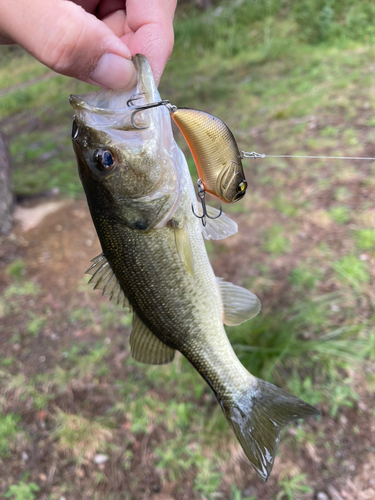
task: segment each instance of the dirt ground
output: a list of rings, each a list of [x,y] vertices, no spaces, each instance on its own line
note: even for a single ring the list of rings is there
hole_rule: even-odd
[[[13,281],[3,270],[16,258],[22,258],[26,265],[23,278],[38,285],[41,291],[37,299],[25,298],[20,310],[1,319],[0,353],[3,359],[11,356],[18,362],[8,369],[14,375],[21,366],[26,379],[38,373],[45,373],[61,360],[61,353],[77,340],[96,338],[92,327],[77,331],[68,321],[68,312],[77,307],[92,309],[96,315],[100,303],[108,301],[97,293],[89,295],[82,293],[82,276],[91,259],[100,253],[100,248],[85,201],[59,200],[33,201],[17,209],[15,231],[8,237],[4,237],[0,249],[0,286],[3,290]],[[317,435],[317,444],[306,443],[299,452],[298,473],[307,474],[314,485],[314,492],[302,492],[293,498],[326,500],[375,500],[375,426],[373,412],[375,396],[366,390],[360,374],[353,374],[357,381],[357,390],[360,397],[357,407],[343,410],[337,419],[323,413],[323,420],[310,422],[310,432]],[[47,411],[36,411],[14,396],[2,406],[22,415],[23,423],[32,437],[32,441],[25,442],[14,456],[0,461],[0,477],[19,479],[26,470],[32,479],[41,486],[40,499],[65,498],[60,487],[63,482],[74,481],[86,493],[80,498],[93,498],[93,491],[83,485],[92,477],[93,472],[87,464],[79,472],[52,446],[49,434],[53,416]],[[126,490],[132,495],[128,498],[162,500],[198,498],[191,488],[191,478],[187,472],[179,482],[163,482],[153,462],[144,451],[150,438],[154,443],[164,438],[160,429],[151,429],[152,434],[133,437],[132,448],[136,458],[129,471],[117,470],[116,459],[120,455],[114,453],[109,462],[99,466],[111,485],[101,490],[103,495]],[[260,484],[250,472],[238,447],[232,446],[232,462],[222,466],[223,482],[221,488],[223,498],[230,498],[230,486],[234,478],[241,487],[245,498],[255,495],[258,499],[289,498],[287,492],[276,498],[282,478],[295,476],[295,451],[286,440],[282,445],[271,477],[267,485]],[[55,411],[54,404],[72,413],[78,409],[100,413],[111,404],[111,396],[107,384],[102,384],[83,383],[74,386],[51,406],[50,411]],[[244,253],[243,249],[251,247],[254,238],[249,231],[243,231],[236,239],[221,243],[223,247],[212,259],[216,274],[237,280],[252,259],[251,252]],[[123,362],[129,355],[127,340],[128,332],[117,328],[107,334],[112,346],[111,362],[118,377],[125,377],[132,367],[124,367]],[[42,333],[31,338],[21,335],[21,327],[29,310],[36,314],[47,314],[47,320]],[[125,420],[118,436],[128,442],[127,425]],[[325,449],[324,442],[319,436],[330,436],[330,450]],[[276,264],[285,274],[289,263],[280,261]],[[232,214],[239,224],[244,225],[241,214]],[[280,286],[272,293],[281,294],[283,279],[280,278]],[[286,433],[291,437],[297,430],[291,426]],[[11,341],[16,331],[20,333],[17,342]],[[309,245],[304,238],[298,251],[303,252],[303,245]],[[165,400],[166,393],[154,395]],[[118,338],[120,332],[124,341],[119,343]],[[79,500],[70,496],[68,500]]]

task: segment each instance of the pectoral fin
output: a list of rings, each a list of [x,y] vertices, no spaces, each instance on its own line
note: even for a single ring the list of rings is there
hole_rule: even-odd
[[[227,325],[238,325],[250,319],[258,314],[261,308],[261,304],[258,298],[252,293],[246,289],[235,285],[229,282],[225,282],[221,278],[217,278],[217,280],[221,295],[224,309],[224,315],[223,322]]]
[[[102,295],[109,295],[110,300],[114,299],[117,304],[121,304],[125,307],[131,308],[129,303],[108,261],[103,253],[92,259],[93,264],[84,273],[92,275],[88,283],[94,283],[94,289],[98,289],[102,290]]]
[[[194,267],[193,256],[188,232],[185,226],[179,227],[175,222],[173,225],[177,253],[184,264],[186,268],[192,277],[194,277]]]
[[[206,208],[208,216],[205,220],[206,220],[206,225],[202,227],[202,234],[206,240],[217,240],[224,239],[237,233],[238,232],[238,228],[237,224],[223,213],[216,219],[211,219],[210,217],[216,217],[221,213],[217,209],[206,205]],[[202,205],[198,202],[198,215],[201,216],[203,215]]]
[[[175,350],[169,347],[157,338],[139,318],[133,311],[132,331],[130,338],[131,353],[133,358],[138,362],[157,365],[169,363],[174,359],[175,354]]]

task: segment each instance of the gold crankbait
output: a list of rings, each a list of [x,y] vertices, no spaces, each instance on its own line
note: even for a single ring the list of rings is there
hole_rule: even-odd
[[[189,108],[178,108],[165,100],[158,102],[136,107],[132,114],[132,124],[135,128],[143,129],[135,124],[134,117],[138,112],[162,105],[166,106],[170,113],[173,120],[183,135],[190,149],[196,165],[201,184],[204,190],[227,204],[239,201],[246,193],[247,185],[241,160],[243,156],[239,150],[234,137],[228,126],[215,116],[203,111]],[[137,95],[128,100],[128,106],[132,106],[134,101],[138,99]]]

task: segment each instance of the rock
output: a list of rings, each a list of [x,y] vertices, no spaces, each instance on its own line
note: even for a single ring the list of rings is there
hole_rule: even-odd
[[[329,500],[329,497],[325,492],[321,491],[322,492],[318,492],[316,496],[316,500]]]
[[[17,206],[14,214],[14,219],[20,223],[22,232],[26,232],[40,224],[43,219],[48,215],[53,213],[59,210],[63,207],[67,205],[70,201],[55,201],[46,203],[30,208],[26,208]]]
[[[109,458],[107,455],[101,454],[96,454],[94,458],[94,463],[98,465],[99,465],[103,464],[107,462]]]

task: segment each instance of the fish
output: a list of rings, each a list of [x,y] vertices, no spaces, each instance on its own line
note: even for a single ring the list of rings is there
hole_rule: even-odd
[[[184,155],[174,140],[169,112],[163,105],[140,113],[137,119],[143,124],[142,129],[133,128],[131,114],[136,107],[127,105],[129,98],[135,93],[141,95],[145,104],[161,100],[147,58],[137,54],[133,59],[138,77],[137,85],[133,92],[102,90],[81,96],[69,96],[74,112],[72,139],[80,176],[93,222],[102,247],[102,253],[93,259],[88,271],[95,288],[132,311],[132,328],[130,336],[131,356],[140,363],[159,365],[172,362],[177,350],[189,361],[211,388],[229,424],[258,476],[265,482],[271,472],[282,428],[293,420],[318,415],[318,411],[307,403],[277,387],[252,375],[239,361],[227,337],[224,325],[236,325],[250,319],[260,311],[260,301],[252,292],[216,277],[209,261],[199,220],[193,215],[191,206],[197,211],[197,199]],[[233,232],[235,228],[223,216],[211,222],[221,235]]]

